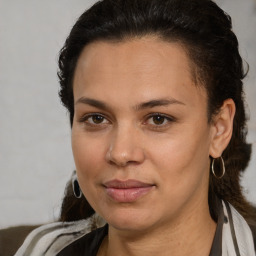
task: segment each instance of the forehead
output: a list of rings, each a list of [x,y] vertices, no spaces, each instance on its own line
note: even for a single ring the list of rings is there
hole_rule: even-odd
[[[153,94],[159,97],[168,92],[174,96],[189,95],[188,91],[195,93],[199,91],[200,86],[196,86],[191,70],[192,63],[186,53],[186,52],[181,44],[167,42],[155,37],[144,37],[118,42],[101,41],[92,43],[86,46],[80,55],[75,72],[74,81],[74,97],[87,96],[82,94],[102,95],[106,98],[109,92],[119,93],[121,95],[126,93],[127,97],[135,98],[135,93],[141,97],[149,97]]]
[[[78,60],[77,67],[87,68],[87,70],[97,68],[107,72],[109,68],[116,68],[116,73],[121,72],[140,72],[140,69],[150,72],[160,70],[163,66],[167,67],[173,64],[179,58],[179,62],[175,65],[179,65],[182,69],[186,70],[193,80],[193,78],[191,70],[193,65],[194,65],[185,52],[185,47],[180,43],[173,43],[165,41],[155,36],[145,36],[141,38],[132,38],[120,41],[96,41],[86,46],[83,50]],[[126,69],[121,69],[120,65],[121,63],[126,65]]]

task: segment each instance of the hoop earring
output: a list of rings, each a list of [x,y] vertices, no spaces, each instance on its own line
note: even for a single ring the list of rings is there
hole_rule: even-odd
[[[216,159],[214,158],[213,158],[211,166],[211,170],[213,174],[215,177],[215,178],[220,179],[225,175],[225,164],[223,159],[221,155],[219,158],[221,159],[222,165],[222,172],[221,176],[218,176],[215,174],[214,165]]]
[[[81,198],[82,197],[82,193],[78,182],[77,177],[76,171],[74,171],[72,175],[72,181],[71,179],[74,196],[77,198]]]

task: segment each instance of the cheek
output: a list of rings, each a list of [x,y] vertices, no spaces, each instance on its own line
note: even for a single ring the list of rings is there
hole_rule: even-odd
[[[198,135],[182,133],[178,135],[172,137],[155,140],[150,147],[151,149],[150,154],[151,154],[150,158],[154,161],[163,166],[169,166],[170,170],[176,168],[174,167],[179,167],[179,169],[183,170],[187,169],[188,166],[201,163],[203,159],[209,159],[209,149],[210,145],[209,141],[208,136]]]
[[[155,155],[154,159],[154,166],[157,167],[158,175],[159,190],[162,196],[161,197],[165,204],[161,206],[168,211],[170,215],[177,213],[182,209],[182,206],[190,202],[194,201],[195,198],[205,199],[207,197],[209,173],[208,174],[209,164],[209,159],[207,154],[204,149],[208,147],[205,144],[201,145],[197,141],[189,142],[185,139],[178,139],[165,144],[160,141],[159,143],[160,149],[155,142],[154,152],[151,153]]]
[[[161,178],[161,180],[165,180],[169,185],[167,187],[171,187],[175,190],[176,189],[189,187],[194,185],[204,178],[205,174],[208,175],[209,165],[209,134],[207,129],[201,131],[198,131],[197,135],[193,131],[184,133],[176,134],[176,136],[171,137],[168,139],[155,141],[151,148],[151,155],[150,157],[153,161],[153,165],[158,166],[159,171],[158,172]]]
[[[95,181],[95,177],[102,171],[102,162],[104,159],[104,149],[102,141],[93,140],[92,138],[84,136],[83,134],[77,133],[72,131],[72,149],[75,163],[77,171],[78,178],[82,188],[92,184],[92,181]]]

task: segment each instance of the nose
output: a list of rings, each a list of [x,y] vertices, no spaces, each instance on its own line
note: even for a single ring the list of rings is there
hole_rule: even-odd
[[[139,164],[143,162],[145,158],[144,150],[141,144],[140,136],[139,135],[135,127],[134,129],[126,127],[120,127],[113,132],[110,141],[108,149],[106,155],[106,160],[111,164],[115,164],[116,166],[123,167],[127,166],[129,164]]]

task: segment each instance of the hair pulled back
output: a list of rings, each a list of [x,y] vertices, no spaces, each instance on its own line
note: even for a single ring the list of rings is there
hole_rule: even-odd
[[[238,41],[232,30],[231,18],[211,0],[104,0],[98,2],[88,10],[84,12],[73,27],[60,53],[59,60],[59,70],[58,74],[61,87],[59,94],[62,102],[69,112],[71,127],[73,122],[74,110],[74,104],[72,84],[77,61],[85,46],[96,41],[109,41],[118,42],[148,35],[153,35],[170,42],[177,42],[183,45],[192,63],[195,80],[206,89],[208,97],[208,119],[210,123],[214,115],[218,113],[224,101],[229,98],[234,100],[236,107],[236,112],[234,120],[233,134],[230,143],[222,154],[226,167],[226,175],[221,179],[217,179],[210,175],[209,198],[209,205],[212,216],[216,219],[215,206],[215,195],[222,199],[229,201],[249,221],[256,217],[254,208],[244,198],[240,184],[240,176],[250,160],[251,148],[246,142],[246,117],[244,104],[243,85],[242,79],[245,75],[243,64],[238,48]],[[66,195],[64,199],[61,216],[61,220],[74,220],[89,217],[94,212],[84,197],[78,200],[73,197],[70,183],[66,190]]]

